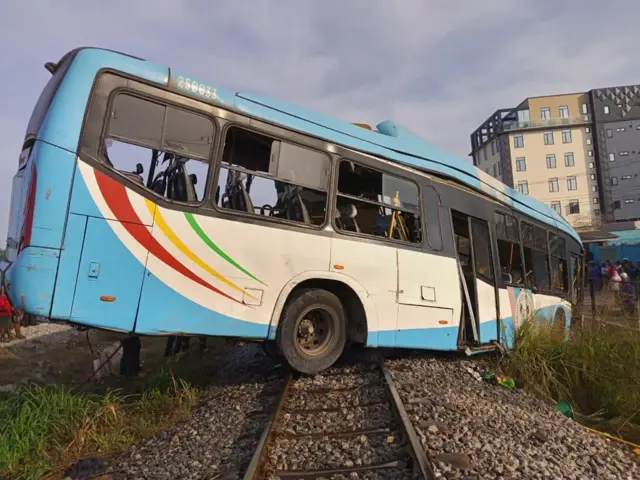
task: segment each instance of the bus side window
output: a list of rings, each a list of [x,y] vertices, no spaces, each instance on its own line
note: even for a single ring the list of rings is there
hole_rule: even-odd
[[[546,231],[539,227],[523,222],[522,227],[523,248],[526,274],[526,282],[527,286],[541,290],[549,290],[550,286],[548,260],[548,244]]]
[[[330,157],[323,153],[272,138],[261,134],[233,126],[227,130],[217,187],[220,193],[216,198],[216,204],[219,208],[239,211],[244,213],[316,226],[324,225],[326,217],[326,208],[331,162]]]
[[[437,250],[443,250],[443,243],[441,234],[439,210],[440,203],[438,194],[433,187],[424,187],[424,195],[426,215],[427,240],[432,249]]]
[[[341,160],[339,167],[335,220],[336,228],[340,230],[413,243],[422,243],[422,233],[420,213],[419,189],[416,183],[356,163],[349,160]]]
[[[183,202],[196,203],[203,201],[210,162],[210,154],[216,130],[211,119],[201,115],[124,93],[115,96],[111,111],[108,129],[103,148],[101,161],[129,180],[144,186],[159,195],[169,199]]]
[[[523,285],[524,279],[521,257],[520,246],[520,240],[518,224],[514,217],[495,212],[494,216],[500,267],[502,273],[503,283],[508,284]]]
[[[551,289],[565,294],[568,290],[568,275],[566,239],[559,235],[550,232],[549,235],[550,259],[551,283]]]

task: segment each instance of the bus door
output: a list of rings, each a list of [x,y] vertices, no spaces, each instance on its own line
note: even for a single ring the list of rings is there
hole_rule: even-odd
[[[459,343],[464,346],[485,345],[496,341],[498,337],[498,312],[496,300],[497,296],[488,222],[452,210],[452,222],[461,284],[463,305],[460,329]]]

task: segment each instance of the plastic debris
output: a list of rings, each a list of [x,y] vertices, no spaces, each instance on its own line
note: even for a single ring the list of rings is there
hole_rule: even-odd
[[[574,412],[572,406],[566,401],[562,401],[558,403],[557,403],[555,407],[557,411],[558,411],[568,418],[573,418],[574,416]]]
[[[516,388],[516,382],[513,378],[505,376],[497,375],[493,371],[486,370],[482,375],[482,379],[487,383],[500,386],[506,388]]]

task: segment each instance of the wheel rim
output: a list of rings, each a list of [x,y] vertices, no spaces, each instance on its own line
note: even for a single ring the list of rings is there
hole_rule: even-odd
[[[323,308],[315,307],[310,307],[300,315],[296,324],[296,348],[301,352],[309,356],[317,356],[323,354],[328,348],[334,336],[335,332],[333,316],[330,312]]]

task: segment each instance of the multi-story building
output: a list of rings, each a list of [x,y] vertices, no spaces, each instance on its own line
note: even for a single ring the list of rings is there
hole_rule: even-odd
[[[470,135],[474,165],[519,191],[545,202],[566,218],[575,228],[587,230],[599,226],[603,221],[617,221],[639,219],[640,213],[640,86],[632,86],[593,90],[586,92],[527,98],[515,108],[498,110]]]

